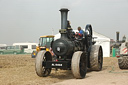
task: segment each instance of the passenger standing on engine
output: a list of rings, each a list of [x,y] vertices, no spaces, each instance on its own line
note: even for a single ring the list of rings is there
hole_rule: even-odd
[[[78,27],[78,31],[80,32],[76,32],[76,36],[80,38],[84,37],[83,36],[84,32],[81,28],[82,27]]]
[[[75,33],[72,29],[70,23],[70,21],[67,21],[67,30],[68,34],[67,32],[69,38],[72,40],[76,39],[75,38]]]
[[[67,21],[67,27],[68,29],[72,29],[70,23],[70,21]]]

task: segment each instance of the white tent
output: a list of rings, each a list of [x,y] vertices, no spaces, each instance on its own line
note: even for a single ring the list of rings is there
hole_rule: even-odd
[[[93,40],[96,41],[96,45],[101,45],[103,49],[103,57],[110,57],[110,38],[107,37],[101,34],[94,31],[93,32],[93,37],[97,37]]]
[[[107,37],[101,34],[94,31],[93,32],[93,37],[95,38],[94,41],[96,41],[96,45],[101,45],[103,49],[103,57],[110,57],[110,38]],[[60,33],[59,33],[55,35],[55,40],[59,38],[60,38]],[[74,30],[75,33],[77,30]]]
[[[5,44],[0,44],[0,47],[4,47],[8,45]]]

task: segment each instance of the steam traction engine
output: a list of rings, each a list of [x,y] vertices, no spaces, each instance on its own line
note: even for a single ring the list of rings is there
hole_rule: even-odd
[[[116,32],[117,37],[117,41],[116,42],[113,46],[115,49],[116,47],[116,53],[115,51],[116,55],[116,56],[118,60],[118,64],[120,69],[128,69],[128,42],[125,36],[123,37],[122,41],[119,41],[119,32]]]
[[[74,33],[72,29],[70,28],[68,28],[67,17],[68,12],[69,10],[64,8],[60,10],[61,14],[61,29],[59,31],[61,34],[61,38],[58,39],[54,41],[53,42],[51,45],[53,51],[57,58],[55,62],[55,60],[52,60],[52,56],[50,52],[45,50],[38,52],[37,56],[36,57],[35,67],[37,75],[41,77],[45,77],[49,75],[52,69],[53,68],[67,70],[71,70],[75,78],[84,78],[86,76],[87,68],[90,68],[91,70],[100,71],[102,68],[103,58],[102,47],[99,45],[95,45],[94,46],[95,42],[91,40],[93,40],[92,35],[92,26],[90,25],[86,25],[85,31],[82,38],[75,39],[77,38],[74,37]]]

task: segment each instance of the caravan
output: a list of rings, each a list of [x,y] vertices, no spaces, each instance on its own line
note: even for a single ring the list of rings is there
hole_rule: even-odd
[[[13,46],[18,46],[23,48],[25,53],[33,53],[31,52],[36,51],[36,46],[38,46],[38,44],[36,43],[13,43]]]

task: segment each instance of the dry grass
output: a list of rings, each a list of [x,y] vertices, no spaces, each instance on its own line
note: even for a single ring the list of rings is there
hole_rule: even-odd
[[[35,59],[30,57],[32,56],[30,55],[0,55],[0,85],[49,85],[66,80],[73,79],[74,79],[72,75],[71,71],[60,70],[58,71],[52,70],[52,74],[51,72],[50,76],[46,77],[38,77],[35,72]],[[102,74],[106,73],[123,72],[123,71],[119,69],[117,62],[117,59],[115,58],[110,57],[108,58],[104,58],[103,71],[99,72]],[[87,77],[85,78],[87,78],[92,75],[89,74],[96,74],[98,73],[89,72],[88,74],[87,72]]]
[[[72,74],[71,76],[71,71],[66,71],[60,70],[56,72],[55,70],[52,70],[52,72],[50,76],[46,77],[38,77],[35,72],[35,59],[30,57],[32,56],[30,55],[0,55],[0,85],[52,85],[50,84],[58,82],[68,79],[73,78]]]

